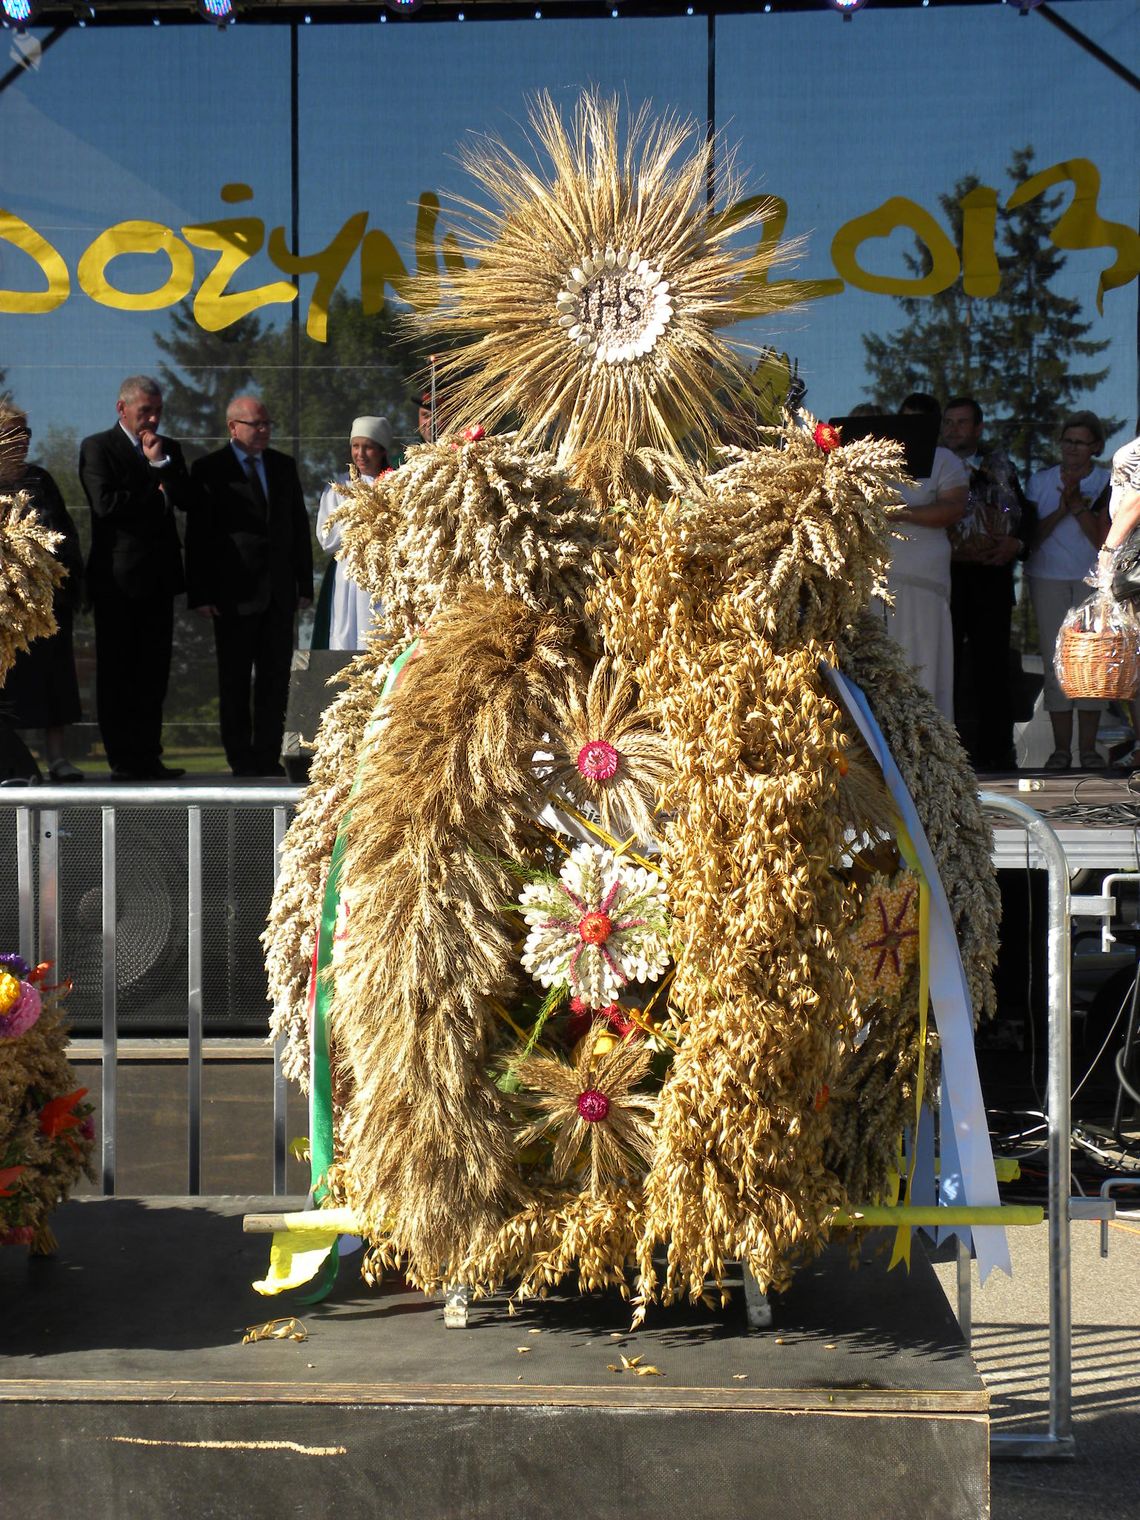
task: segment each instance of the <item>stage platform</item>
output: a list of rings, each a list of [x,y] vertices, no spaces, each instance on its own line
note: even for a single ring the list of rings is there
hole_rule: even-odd
[[[909,1273],[886,1273],[884,1254],[853,1273],[843,1246],[802,1271],[777,1306],[773,1331],[747,1334],[741,1293],[723,1314],[687,1307],[653,1312],[635,1335],[621,1298],[567,1295],[509,1310],[504,1299],[476,1303],[467,1330],[444,1329],[441,1304],[394,1283],[366,1291],[349,1257],[332,1298],[313,1308],[295,1294],[263,1299],[249,1287],[266,1265],[268,1239],[241,1234],[241,1215],[274,1206],[270,1199],[122,1199],[77,1200],[57,1212],[58,1256],[30,1262],[22,1248],[0,1250],[0,1420],[4,1432],[3,1511],[29,1520],[62,1514],[258,1517],[406,1517],[410,1520],[694,1520],[832,1520],[847,1514],[974,1520],[989,1515],[988,1397],[921,1245]],[[308,1339],[241,1344],[247,1326],[295,1314]],[[661,1375],[621,1370],[623,1354]]]
[[[1076,771],[1059,773],[1029,772],[979,776],[978,791],[1014,799],[1039,812],[1058,834],[1071,870],[1140,872],[1140,773],[1112,774]],[[993,862],[998,869],[1024,870],[1027,865],[1027,837],[1023,826],[995,812],[991,814],[995,839]],[[1033,843],[1029,844],[1028,864],[1035,869],[1043,863]]]

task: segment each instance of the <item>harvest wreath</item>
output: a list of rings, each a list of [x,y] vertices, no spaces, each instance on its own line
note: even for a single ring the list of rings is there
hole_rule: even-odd
[[[646,1303],[723,1288],[730,1260],[779,1290],[854,1206],[924,1198],[917,1142],[940,1109],[943,1175],[960,1177],[967,1203],[998,1203],[972,1056],[973,1019],[991,1011],[998,902],[987,829],[959,743],[866,606],[884,576],[901,462],[894,444],[843,440],[795,408],[758,415],[749,357],[720,339],[718,328],[781,305],[769,240],[741,246],[771,211],[763,201],[732,223],[705,205],[713,147],[695,126],[641,114],[623,129],[616,104],[587,95],[567,125],[546,98],[533,108],[543,171],[492,142],[467,155],[479,190],[459,205],[462,249],[443,292],[425,279],[418,323],[437,342],[441,437],[371,484],[355,481],[341,509],[344,566],[383,606],[382,626],[321,725],[311,783],[287,837],[265,947],[287,1072],[310,1088],[313,1194],[329,1229],[276,1237],[265,1292],[333,1271],[343,1221],[365,1239],[364,1276],[397,1264],[414,1284],[539,1293],[574,1271],[583,1290],[614,1286]],[[983,1268],[1002,1259],[1002,1241],[976,1231]],[[739,199],[731,161],[718,170],[725,203]]]

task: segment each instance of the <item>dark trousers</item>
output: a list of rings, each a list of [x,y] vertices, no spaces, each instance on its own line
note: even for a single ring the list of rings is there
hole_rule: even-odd
[[[112,593],[97,596],[93,604],[96,656],[96,716],[110,768],[143,775],[160,764],[163,709],[169,678],[173,633],[173,599],[171,595],[135,599]]]
[[[222,615],[213,618],[219,682],[219,713],[222,739],[228,762],[232,770],[255,774],[273,774],[280,764],[294,637],[295,608],[272,603],[263,613]]]
[[[1010,652],[1014,581],[1012,567],[953,563],[951,569],[951,608],[954,642],[955,690],[954,694],[955,722],[972,764],[977,770],[1004,770],[1016,767],[1013,733],[1013,702],[1010,672]]]

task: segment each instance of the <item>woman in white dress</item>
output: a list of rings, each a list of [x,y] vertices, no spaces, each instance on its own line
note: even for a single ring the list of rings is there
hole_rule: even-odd
[[[886,608],[887,631],[904,650],[919,682],[929,691],[940,711],[953,722],[953,636],[950,609],[950,542],[947,530],[964,517],[968,502],[969,477],[961,460],[947,448],[936,447],[930,476],[914,485],[897,487],[906,507],[890,516],[892,558],[886,582],[894,604]],[[940,420],[941,408],[933,396],[917,393],[907,397],[899,411],[904,415],[927,415]]]
[[[342,565],[337,562],[331,600],[328,646],[330,650],[354,651],[364,649],[379,610],[367,593],[347,575]],[[386,417],[362,416],[353,420],[350,436],[351,461],[363,480],[368,484],[390,468],[389,454],[392,444],[392,429]],[[346,472],[324,490],[319,506],[316,531],[321,547],[336,557],[341,543],[340,523],[330,521],[330,515],[342,498],[337,486],[346,485],[351,477]]]

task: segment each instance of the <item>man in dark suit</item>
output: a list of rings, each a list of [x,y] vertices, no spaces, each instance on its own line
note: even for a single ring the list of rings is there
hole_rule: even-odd
[[[230,444],[196,461],[191,473],[198,500],[188,518],[187,571],[189,605],[213,620],[218,667],[222,742],[235,776],[284,775],[280,762],[297,609],[310,606],[313,593],[313,560],[309,521],[294,460],[269,447],[272,424],[265,407],[256,396],[238,395],[226,409]]]
[[[163,398],[155,379],[136,375],[122,382],[117,403],[118,421],[113,428],[82,440],[78,472],[91,509],[91,545],[87,568],[87,587],[93,609],[96,641],[96,709],[102,740],[115,780],[171,779],[184,773],[162,763],[162,717],[172,653],[174,597],[184,589],[182,555],[174,511],[188,508],[192,487],[179,444],[158,434]]]

